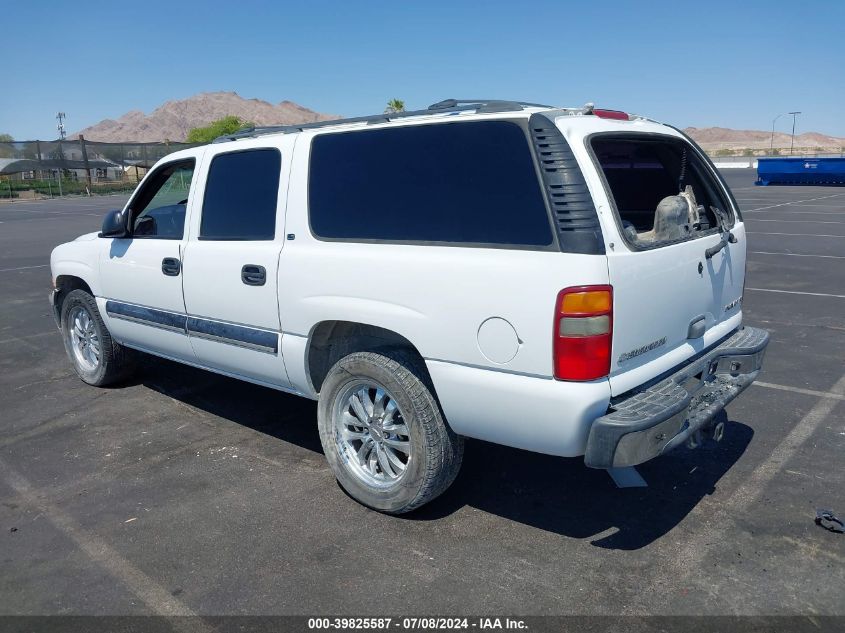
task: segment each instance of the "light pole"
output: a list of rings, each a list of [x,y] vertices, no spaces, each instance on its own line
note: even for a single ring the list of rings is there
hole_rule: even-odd
[[[793,116],[792,139],[791,137],[790,155],[794,154],[793,153],[794,139],[795,133],[796,119],[797,115],[801,114],[800,110],[795,112],[787,113]]]
[[[782,113],[778,115],[773,119],[772,128],[772,130],[770,148],[770,155],[773,155],[773,142],[775,130],[775,124],[778,119],[786,114],[787,113]]]

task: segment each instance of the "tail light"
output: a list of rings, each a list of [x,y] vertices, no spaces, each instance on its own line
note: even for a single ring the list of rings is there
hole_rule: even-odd
[[[628,113],[621,111],[606,109],[596,109],[594,108],[591,113],[600,118],[619,120],[629,120],[630,118]]]
[[[554,376],[559,380],[582,381],[593,380],[607,376],[610,370],[612,335],[613,307],[612,287],[608,285],[592,285],[566,288],[558,294],[554,321],[553,348]]]

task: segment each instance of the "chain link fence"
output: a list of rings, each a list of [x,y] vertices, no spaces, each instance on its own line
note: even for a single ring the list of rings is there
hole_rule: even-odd
[[[73,195],[93,195],[132,191],[150,167],[163,157],[176,151],[195,146],[187,143],[114,143],[92,142],[80,137],[76,140],[0,142],[0,199],[29,199]]]
[[[74,195],[97,195],[132,191],[150,167],[163,157],[173,152],[196,145],[185,143],[138,143],[134,142],[116,143],[92,142],[80,137],[76,140],[0,142],[0,199],[35,199]],[[737,156],[730,150],[707,151],[720,167],[756,167],[757,156]],[[838,152],[801,152],[800,157],[844,156],[845,147]]]

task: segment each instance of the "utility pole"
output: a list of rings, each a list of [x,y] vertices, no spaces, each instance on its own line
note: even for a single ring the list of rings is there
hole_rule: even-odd
[[[795,112],[789,112],[788,114],[792,115],[793,117],[792,135],[791,139],[790,154],[791,156],[793,154],[794,140],[796,123],[796,119],[797,115],[801,114],[800,110]]]
[[[66,133],[63,121],[66,119],[66,114],[63,112],[57,112],[56,119],[58,120],[57,129],[59,133],[60,140],[64,140],[66,136]]]
[[[63,112],[57,112],[56,118],[58,121],[57,128],[59,135],[59,156],[61,156],[61,161],[64,162],[64,156],[61,147],[61,141],[65,139],[66,134],[64,126],[64,120],[67,115]],[[59,196],[62,197],[62,166],[60,163],[58,173]]]

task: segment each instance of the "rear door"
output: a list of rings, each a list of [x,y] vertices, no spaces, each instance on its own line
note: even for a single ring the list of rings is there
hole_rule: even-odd
[[[282,357],[277,285],[279,259],[284,239],[284,215],[290,159],[277,147],[256,145],[234,150],[225,144],[210,145],[200,180],[202,196],[198,214],[192,221],[191,237],[186,247],[183,266],[184,301],[187,312],[187,329],[191,344],[200,363],[211,368],[272,386],[285,387],[289,384]]]
[[[609,274],[614,293],[613,351],[610,380],[612,393],[617,396],[663,373],[722,338],[740,324],[746,249],[744,230],[723,183],[709,163],[686,140],[666,135],[626,133],[595,133],[588,141],[605,187],[620,240],[607,250]],[[684,201],[674,197],[685,190],[698,211],[700,223],[665,227],[673,205]],[[719,244],[729,228],[736,240],[708,258],[705,251]]]

